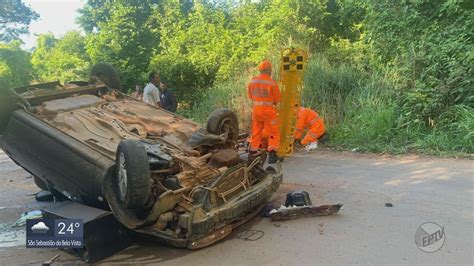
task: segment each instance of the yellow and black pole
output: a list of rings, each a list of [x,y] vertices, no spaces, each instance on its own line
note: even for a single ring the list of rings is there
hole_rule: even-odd
[[[293,140],[298,111],[301,104],[301,96],[303,81],[303,74],[305,67],[307,56],[307,54],[305,50],[293,48],[286,48],[281,52],[280,71],[280,77],[279,84],[281,91],[281,100],[278,112],[279,119],[280,141],[279,147],[277,151],[278,156],[283,157],[292,155],[293,151]]]

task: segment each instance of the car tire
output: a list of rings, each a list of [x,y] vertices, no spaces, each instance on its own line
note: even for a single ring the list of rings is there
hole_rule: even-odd
[[[207,131],[214,134],[220,135],[228,132],[227,140],[238,140],[239,126],[238,120],[236,114],[232,111],[228,109],[224,108],[220,108],[213,111],[209,116],[207,122]]]
[[[35,176],[33,177],[34,181],[34,184],[35,182],[36,186],[42,190],[50,191],[49,190],[49,189],[46,183],[41,179]]]
[[[126,209],[139,209],[144,207],[149,199],[151,187],[150,180],[150,172],[147,153],[144,146],[139,141],[131,140],[123,140],[119,143],[116,155],[116,182],[114,182],[115,189],[114,190],[118,200]]]
[[[92,67],[91,71],[91,75],[90,82],[94,83],[97,79],[103,82],[109,87],[113,89],[120,90],[121,86],[120,79],[117,71],[112,65],[105,63],[97,63]]]

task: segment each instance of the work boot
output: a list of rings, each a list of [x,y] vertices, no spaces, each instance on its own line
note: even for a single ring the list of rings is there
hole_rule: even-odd
[[[271,151],[270,150],[269,155],[268,163],[271,164],[277,163],[278,161],[282,161],[282,159],[281,158],[277,156],[276,151]]]

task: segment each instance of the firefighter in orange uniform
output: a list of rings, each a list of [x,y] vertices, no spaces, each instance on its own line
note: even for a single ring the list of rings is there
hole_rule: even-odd
[[[317,143],[320,138],[325,134],[325,126],[323,121],[321,117],[314,111],[308,108],[300,107],[298,113],[298,117],[295,128],[295,141],[300,141],[301,144],[306,147],[307,150],[311,150],[317,147]],[[308,133],[303,138],[303,134],[308,129]]]
[[[269,134],[267,151],[269,151],[269,163],[276,163],[279,159],[276,153],[280,140],[276,105],[280,102],[280,97],[281,97],[278,85],[271,77],[272,70],[272,66],[269,61],[265,60],[258,67],[261,74],[252,78],[252,79],[248,85],[248,96],[251,101],[253,106],[252,115],[252,132],[250,142],[250,153],[256,154],[261,144],[263,131],[264,129]]]

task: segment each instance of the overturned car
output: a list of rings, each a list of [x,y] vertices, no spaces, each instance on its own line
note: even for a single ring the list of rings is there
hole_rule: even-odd
[[[0,109],[0,146],[12,160],[32,174],[38,187],[80,203],[112,211],[114,215],[123,225],[140,233],[149,235],[165,244],[193,249],[205,247],[225,237],[234,229],[256,215],[282,183],[282,176],[279,166],[263,168],[264,157],[247,158],[245,152],[238,149],[238,124],[236,115],[228,109],[217,109],[209,117],[206,128],[177,115],[129,97],[115,90],[116,86],[106,77],[98,76],[96,81],[70,83],[62,85],[57,82],[33,85],[12,89],[0,88],[2,101]]]

